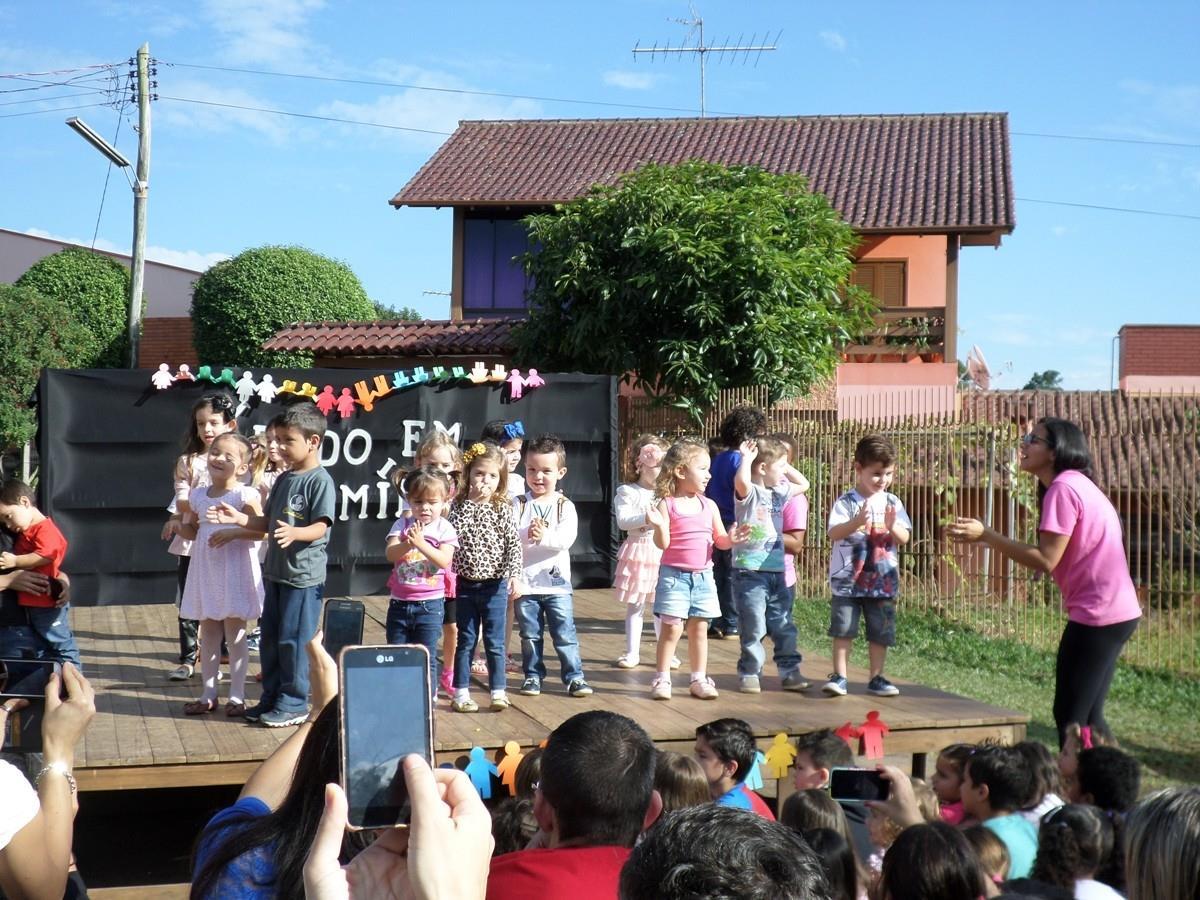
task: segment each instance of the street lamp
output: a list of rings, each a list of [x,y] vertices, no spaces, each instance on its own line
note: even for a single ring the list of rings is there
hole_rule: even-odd
[[[71,117],[66,120],[66,124],[96,148],[114,164],[123,168],[132,168],[132,163],[114,147],[113,147],[78,117]]]

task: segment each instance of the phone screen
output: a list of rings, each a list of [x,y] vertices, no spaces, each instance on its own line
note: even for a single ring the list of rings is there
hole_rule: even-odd
[[[428,651],[422,646],[349,647],[341,656],[342,750],[342,782],[348,801],[351,828],[383,828],[406,824],[408,812],[407,792],[400,764],[405,755],[416,753],[433,765],[432,717]]]
[[[830,775],[830,793],[832,798],[840,802],[850,802],[881,801],[887,799],[889,784],[876,769],[861,768],[833,768]]]
[[[323,643],[327,652],[336,660],[343,647],[362,644],[365,610],[362,602],[355,600],[331,599],[325,605],[323,628]]]
[[[46,685],[50,676],[57,668],[59,664],[53,661],[16,659],[0,659],[0,697],[6,697],[36,699],[44,699]]]

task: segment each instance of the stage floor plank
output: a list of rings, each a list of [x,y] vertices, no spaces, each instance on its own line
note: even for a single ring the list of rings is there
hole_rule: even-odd
[[[586,676],[597,692],[587,699],[567,697],[548,635],[546,641],[548,675],[539,698],[518,695],[519,676],[508,679],[512,708],[499,714],[486,710],[487,688],[473,683],[472,693],[484,708],[477,714],[453,714],[446,699],[439,697],[434,728],[439,760],[454,759],[477,745],[493,750],[514,739],[525,749],[536,745],[565,718],[587,708],[609,709],[635,718],[659,745],[682,750],[692,745],[695,726],[728,715],[748,720],[765,750],[775,732],[797,733],[864,720],[869,710],[877,709],[891,730],[884,742],[887,753],[914,753],[914,767],[920,769],[924,755],[954,741],[993,738],[1008,742],[1022,739],[1029,716],[916,684],[897,681],[903,692],[898,698],[878,698],[865,694],[866,672],[850,670],[851,694],[843,698],[824,698],[818,687],[831,667],[825,635],[801,635],[804,674],[815,684],[807,693],[782,692],[772,667],[763,679],[763,693],[745,696],[737,691],[737,641],[710,641],[708,670],[722,693],[715,701],[700,701],[688,695],[686,640],[679,645],[684,668],[674,674],[675,699],[656,703],[649,697],[654,641],[648,624],[642,647],[644,664],[636,670],[620,670],[612,663],[624,648],[622,611],[609,590],[582,590],[576,593],[576,620]],[[73,608],[73,624],[87,673],[97,690],[97,714],[77,754],[76,773],[81,790],[240,784],[290,733],[291,729],[269,729],[225,717],[221,708],[209,716],[188,717],[182,705],[200,693],[198,675],[188,682],[169,682],[165,675],[176,665],[178,646],[175,606],[161,604]],[[382,643],[387,597],[368,597],[367,643]],[[258,684],[248,681],[248,703],[258,697]],[[258,670],[258,655],[251,655],[250,672]]]

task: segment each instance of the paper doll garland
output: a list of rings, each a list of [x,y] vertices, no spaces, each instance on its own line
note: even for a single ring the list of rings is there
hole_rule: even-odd
[[[482,799],[490,799],[492,795],[492,788],[491,784],[492,776],[500,776],[497,766],[488,760],[484,748],[476,746],[471,749],[469,755],[469,761],[465,769],[466,773]]]
[[[793,763],[797,754],[796,748],[790,741],[787,733],[782,732],[775,735],[772,744],[768,749],[765,755],[765,761],[770,770],[772,777],[778,780],[786,777],[787,772]]]

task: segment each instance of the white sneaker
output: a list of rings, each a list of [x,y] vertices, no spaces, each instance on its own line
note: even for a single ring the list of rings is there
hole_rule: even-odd
[[[720,695],[712,678],[706,676],[702,679],[691,680],[690,691],[693,697],[704,700],[716,699]]]
[[[651,695],[654,700],[670,700],[672,696],[672,687],[670,677],[656,676],[652,682],[651,691]]]
[[[632,669],[637,667],[640,662],[639,657],[626,655],[624,654],[616,660],[616,667],[624,669]]]
[[[756,675],[744,675],[739,678],[739,691],[743,693],[752,694],[756,694],[761,693],[760,678]]]

